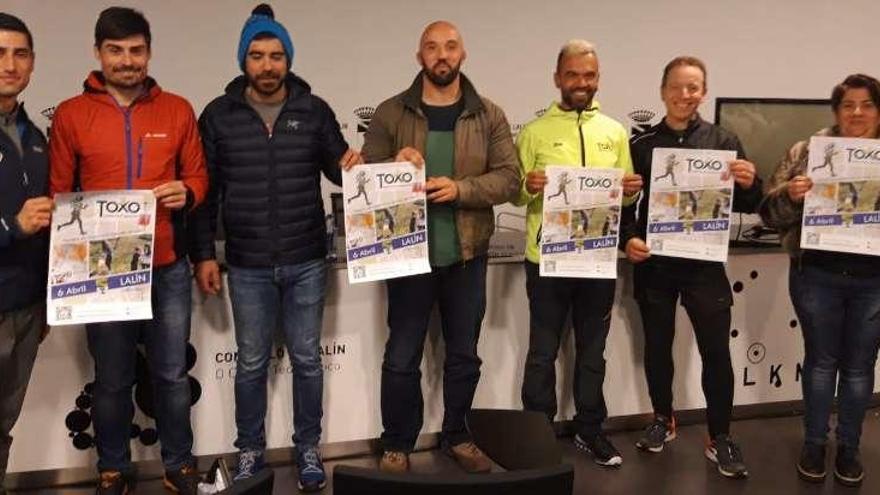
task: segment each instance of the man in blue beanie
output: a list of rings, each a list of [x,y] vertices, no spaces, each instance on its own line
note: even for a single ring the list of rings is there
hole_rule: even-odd
[[[276,327],[282,327],[293,369],[294,443],[299,474],[299,489],[314,492],[325,486],[325,473],[317,446],[321,435],[323,372],[319,351],[326,282],[324,210],[320,188],[321,172],[336,185],[341,184],[341,168],[361,162],[360,154],[347,146],[333,112],[326,102],[312,94],[308,84],[290,71],[294,50],[288,31],[276,21],[270,6],[261,3],[243,25],[237,60],[244,74],[227,85],[225,94],[210,102],[200,118],[200,128],[212,185],[205,205],[194,214],[190,257],[196,265],[196,280],[204,294],[219,294],[221,278],[214,245],[219,204],[223,204],[222,218],[226,235],[226,258],[238,353],[235,386],[238,463],[236,480],[247,479],[264,467],[267,371]]]

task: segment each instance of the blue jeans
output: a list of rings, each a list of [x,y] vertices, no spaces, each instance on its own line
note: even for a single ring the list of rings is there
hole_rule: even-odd
[[[191,309],[191,273],[187,261],[182,259],[170,265],[154,269],[152,291],[153,319],[146,321],[111,322],[86,325],[88,348],[95,361],[94,402],[92,412],[98,456],[98,469],[128,472],[131,468],[130,457],[131,425],[133,417],[132,388],[136,378],[137,344],[143,342],[153,390],[155,416],[161,447],[162,460],[167,470],[176,470],[192,462],[192,450],[193,436],[190,419],[191,393],[187,372],[186,351],[190,333]]]
[[[838,426],[836,431],[838,444],[858,449],[864,415],[874,389],[874,370],[880,344],[880,277],[860,277],[827,271],[815,266],[798,267],[794,262],[790,269],[790,294],[803,331],[805,350],[802,385],[806,411],[804,416],[805,442],[824,445],[829,431],[828,424],[836,388],[838,396]]]
[[[325,295],[327,267],[324,258],[296,264],[262,268],[229,267],[229,283],[238,352],[235,381],[235,393],[237,436],[235,446],[242,450],[264,450],[266,445],[265,434],[265,419],[267,407],[267,375],[275,331],[281,326],[293,368],[293,413],[294,425],[293,444],[299,447],[317,446],[321,435],[323,380],[323,370],[319,351]]]
[[[431,311],[435,303],[439,304],[441,324],[446,349],[443,382],[444,415],[441,434],[443,442],[454,445],[471,440],[465,424],[465,415],[471,408],[473,398],[480,376],[481,361],[477,354],[477,346],[486,304],[487,257],[481,257],[443,268],[433,267],[430,273],[387,280],[389,337],[385,349],[381,382],[381,408],[384,431],[381,438],[384,450],[411,452],[423,424],[423,403],[420,367]]]

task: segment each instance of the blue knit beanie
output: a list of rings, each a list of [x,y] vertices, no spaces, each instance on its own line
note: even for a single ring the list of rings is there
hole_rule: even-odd
[[[287,57],[289,70],[292,65],[294,51],[294,47],[288,32],[285,27],[274,19],[274,12],[270,6],[266,4],[261,4],[253,9],[252,14],[246,21],[242,29],[238,50],[238,59],[241,70],[245,69],[245,59],[250,45],[256,36],[263,33],[271,34],[281,42]]]

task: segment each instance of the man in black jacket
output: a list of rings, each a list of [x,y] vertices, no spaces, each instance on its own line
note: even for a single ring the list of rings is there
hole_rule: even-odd
[[[692,322],[703,365],[702,382],[707,404],[708,427],[711,438],[704,454],[717,465],[721,475],[738,478],[747,476],[747,470],[739,448],[728,435],[733,401],[733,376],[729,347],[732,295],[723,263],[701,261],[652,255],[645,241],[651,180],[646,180],[642,199],[637,205],[625,209],[621,221],[621,243],[629,259],[634,263],[634,288],[645,332],[645,370],[655,418],[636,445],[641,449],[652,452],[661,452],[665,443],[675,438],[675,424],[672,408],[672,384],[673,374],[672,345],[675,329],[676,304],[679,297]],[[745,212],[754,211],[761,199],[761,185],[753,164],[744,159],[744,150],[734,134],[699,118],[698,109],[706,94],[706,68],[701,60],[691,57],[677,57],[667,64],[662,78],[661,95],[667,111],[664,119],[641,135],[631,138],[631,152],[635,173],[650,178],[653,148],[687,148],[737,151],[737,159],[730,162],[729,170],[735,181],[733,210]]]
[[[25,24],[16,16],[0,12],[0,493],[5,493],[3,486],[12,438],[10,433],[19,415],[39,343],[45,334],[45,301],[47,274],[48,238],[46,230],[50,223],[53,201],[48,197],[46,141],[44,136],[28,117],[17,97],[28,85],[34,65],[34,56],[32,36]]]
[[[197,264],[196,277],[201,291],[216,295],[221,287],[220,270],[215,260],[214,243],[218,207],[222,205],[230,290],[238,351],[235,385],[238,462],[237,480],[247,479],[264,466],[267,373],[274,331],[281,324],[293,369],[294,440],[301,490],[314,491],[325,486],[325,475],[317,447],[321,433],[323,372],[319,352],[326,281],[325,219],[320,187],[321,173],[336,184],[341,184],[341,167],[361,162],[359,153],[348,148],[332,109],[321,99],[311,93],[309,85],[290,71],[294,50],[287,30],[277,22],[270,7],[261,3],[243,26],[238,55],[243,74],[227,85],[226,93],[208,104],[199,121],[212,186],[205,206],[194,217],[191,258]]]

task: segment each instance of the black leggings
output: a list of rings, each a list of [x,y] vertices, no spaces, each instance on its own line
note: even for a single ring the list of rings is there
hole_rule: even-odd
[[[671,417],[673,410],[672,386],[674,371],[672,348],[675,329],[676,304],[679,296],[694,328],[697,345],[702,359],[702,387],[706,399],[708,428],[711,437],[721,434],[728,434],[733,400],[733,375],[729,347],[732,295],[724,267],[720,264],[684,263],[664,264],[653,262],[636,266],[634,279],[636,296],[643,324],[645,339],[645,371],[654,413]]]

